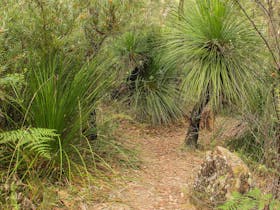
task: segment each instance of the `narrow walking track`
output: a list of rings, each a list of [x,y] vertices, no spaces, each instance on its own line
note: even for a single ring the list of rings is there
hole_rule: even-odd
[[[127,210],[131,209],[136,210],[181,210],[185,209],[188,210],[197,209],[189,202],[189,191],[195,175],[202,161],[203,153],[187,151],[183,149],[183,143],[186,127],[184,126],[155,129],[140,129],[135,126],[127,125],[123,125],[121,129],[134,145],[138,145],[139,155],[142,161],[141,168],[138,170],[129,171],[127,175],[131,178],[125,185],[113,192],[111,196],[112,202],[104,204],[99,204],[91,208],[97,210],[101,209],[106,210]]]

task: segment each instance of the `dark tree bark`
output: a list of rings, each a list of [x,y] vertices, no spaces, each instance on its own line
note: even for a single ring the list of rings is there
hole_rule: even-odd
[[[201,119],[201,115],[204,109],[209,102],[210,101],[210,97],[208,93],[205,98],[205,99],[199,101],[194,107],[191,113],[190,120],[190,124],[186,135],[185,142],[188,147],[197,148],[198,146],[199,128],[200,123]]]
[[[135,84],[138,77],[140,73],[140,69],[139,67],[135,67],[128,77],[126,78],[126,82],[123,82],[117,89],[113,91],[111,95],[112,99],[116,99],[120,98],[120,96],[126,93],[135,89],[136,84]]]
[[[141,67],[135,67],[134,69],[127,78],[126,81],[127,85],[128,83],[129,90],[134,90],[136,87],[136,81],[139,76],[140,76],[141,72],[142,71],[143,71]],[[145,68],[147,67],[142,67]]]
[[[136,87],[136,82],[139,77],[145,72],[149,70],[148,69],[151,63],[151,61],[150,61],[143,63],[143,66],[136,66],[128,76],[126,79],[126,81],[120,85],[117,89],[112,92],[112,99],[118,99],[121,95],[125,94],[130,91],[134,91]]]

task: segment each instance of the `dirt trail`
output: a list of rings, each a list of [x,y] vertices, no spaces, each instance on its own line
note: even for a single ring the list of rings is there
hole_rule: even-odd
[[[186,126],[180,126],[156,129],[140,129],[135,126],[122,125],[122,131],[133,144],[138,145],[139,156],[143,162],[141,165],[141,169],[130,171],[127,175],[132,178],[122,187],[111,193],[111,198],[112,202],[97,205],[91,208],[95,210],[141,210],[188,210],[197,209],[190,203],[188,193],[196,173],[202,161],[203,154],[199,153],[182,150]]]

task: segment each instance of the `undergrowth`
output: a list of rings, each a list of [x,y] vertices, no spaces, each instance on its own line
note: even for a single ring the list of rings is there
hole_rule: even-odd
[[[52,163],[53,155],[48,142],[59,141],[59,135],[53,130],[33,128],[5,132],[0,134],[1,142],[1,161],[2,163],[0,172],[1,176],[1,180],[0,205],[1,209],[47,209],[60,206],[65,207],[70,204],[77,207],[82,204],[87,205],[94,201],[107,199],[107,191],[115,184],[111,181],[122,177],[114,170],[120,167],[139,169],[139,163],[136,151],[128,148],[127,146],[120,142],[120,137],[116,137],[116,131],[118,128],[118,121],[125,117],[121,115],[117,115],[109,117],[101,115],[98,119],[98,138],[92,141],[88,141],[88,145],[81,145],[80,151],[81,157],[72,160],[74,168],[69,168],[72,172],[71,185],[67,185],[63,179],[59,180],[50,179],[47,174],[56,172],[63,177],[65,172],[63,168],[57,167]],[[68,199],[74,196],[76,204],[74,205],[73,200]],[[72,153],[71,158],[76,158]],[[51,166],[52,171],[49,171]]]
[[[272,210],[276,210],[280,209],[280,201],[278,200],[273,199],[273,198],[272,194],[264,194],[258,189],[256,188],[251,190],[247,193],[243,195],[239,193],[235,193],[233,194],[231,199],[224,204],[219,207],[218,208],[218,209],[223,210],[251,210],[255,209],[262,210],[267,209]]]
[[[183,116],[183,102],[180,97],[179,84],[179,78],[175,69],[164,69],[159,56],[161,52],[155,50],[156,44],[160,37],[160,31],[156,26],[154,30],[150,30],[144,29],[144,32],[140,31],[127,32],[117,40],[113,50],[115,57],[118,61],[119,68],[123,72],[124,78],[121,84],[114,93],[114,98],[120,99],[124,104],[132,110],[137,120],[148,123],[153,125],[166,124],[173,122],[179,119]]]

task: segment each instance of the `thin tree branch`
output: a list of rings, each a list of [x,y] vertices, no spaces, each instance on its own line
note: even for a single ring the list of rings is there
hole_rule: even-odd
[[[276,47],[278,51],[279,56],[280,58],[280,43],[278,37],[278,36],[274,22],[272,18],[272,16],[270,12],[268,10],[263,4],[263,3],[260,2],[260,0],[255,0],[256,4],[260,6],[258,7],[261,7],[263,11],[267,16],[269,18],[269,22],[270,22],[272,27],[273,33],[274,38],[276,42]]]
[[[264,42],[267,48],[272,56],[273,60],[276,65],[277,68],[280,72],[280,65],[277,60],[277,58],[274,53],[271,47],[266,39],[260,31],[253,20],[251,18],[244,8],[241,4],[239,0],[234,0],[238,5],[239,7],[250,22],[254,28],[255,30],[259,35]]]

